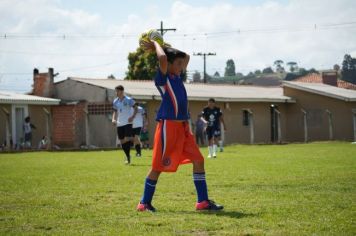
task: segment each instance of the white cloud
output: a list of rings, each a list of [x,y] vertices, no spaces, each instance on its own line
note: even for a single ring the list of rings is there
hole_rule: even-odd
[[[125,24],[106,24],[100,12],[93,14],[80,9],[64,9],[59,1],[41,0],[17,1],[1,0],[0,5],[0,33],[14,34],[65,35],[73,36],[78,35],[134,35],[130,37],[85,38],[57,39],[52,38],[0,39],[0,73],[5,72],[26,72],[31,73],[33,68],[37,67],[42,71],[50,67],[62,72],[59,78],[64,79],[69,76],[105,77],[110,74],[122,78],[127,68],[127,54],[138,46],[138,35],[146,29],[157,27],[162,17],[158,12],[168,12],[163,19],[166,26],[178,28],[176,33],[170,32],[165,35],[165,39],[173,45],[190,53],[202,51],[218,53],[207,60],[208,73],[213,73],[217,70],[223,73],[226,60],[232,57],[235,61],[237,70],[244,73],[272,65],[275,59],[298,62],[302,66],[308,68],[314,67],[318,69],[330,68],[336,63],[340,64],[345,53],[356,53],[356,34],[355,25],[347,29],[319,30],[321,24],[356,21],[356,2],[351,0],[333,1],[326,2],[319,0],[293,0],[287,3],[268,1],[258,5],[240,6],[229,3],[218,3],[207,6],[195,6],[179,1],[174,2],[169,9],[161,9],[157,4],[147,8],[144,15],[127,14]],[[31,74],[27,75],[0,75],[0,86],[18,86],[23,79],[27,79],[23,84],[28,90],[31,83]],[[201,57],[192,57],[190,70],[202,70],[203,63]],[[241,33],[227,34],[220,34],[212,36],[192,35],[195,33],[232,31],[241,29]],[[264,30],[273,28],[289,29],[291,32],[246,32],[246,30]],[[114,64],[83,70],[62,71],[73,68],[80,68],[110,63]],[[3,51],[12,51],[13,53],[1,53]],[[314,23],[318,29],[313,30]],[[27,54],[14,53],[27,52]],[[187,36],[183,37],[184,32]]]

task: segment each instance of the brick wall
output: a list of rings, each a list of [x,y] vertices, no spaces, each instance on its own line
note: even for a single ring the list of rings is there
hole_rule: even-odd
[[[38,69],[34,69],[33,78],[33,90],[32,94],[35,95],[45,97],[53,97],[54,93],[53,73],[53,69],[51,68],[49,68],[48,72],[44,73],[40,73],[39,74]]]
[[[84,111],[85,103],[80,103],[76,105],[61,105],[52,107],[53,121],[53,143],[61,147],[67,147],[76,148],[81,146],[85,140],[85,136]]]

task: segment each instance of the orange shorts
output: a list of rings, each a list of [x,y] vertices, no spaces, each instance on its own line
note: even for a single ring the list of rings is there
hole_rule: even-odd
[[[204,159],[195,141],[194,137],[189,128],[188,122],[178,122],[170,120],[162,120],[158,122],[155,133],[153,151],[152,169],[156,171],[165,172],[176,172],[179,165],[184,164],[190,163],[193,161],[199,161],[203,162]]]

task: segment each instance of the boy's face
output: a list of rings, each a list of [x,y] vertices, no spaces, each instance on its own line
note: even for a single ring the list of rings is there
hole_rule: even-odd
[[[124,91],[122,90],[116,89],[117,98],[118,97],[122,97],[124,93]]]
[[[216,103],[212,101],[208,101],[208,107],[210,108],[214,108],[215,104]]]
[[[170,66],[169,71],[170,73],[176,75],[180,75],[183,69],[184,63],[184,59],[182,58],[176,58],[173,62],[173,63],[168,65]]]

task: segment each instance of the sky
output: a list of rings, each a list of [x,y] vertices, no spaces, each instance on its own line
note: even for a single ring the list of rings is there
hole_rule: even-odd
[[[51,66],[58,74],[54,81],[64,80],[68,77],[104,78],[112,74],[119,79],[123,79],[128,66],[127,57],[129,52],[136,51],[139,35],[149,29],[159,28],[160,22],[164,21],[164,27],[177,29],[164,34],[164,40],[193,56],[188,68],[190,73],[203,70],[203,57],[193,55],[199,52],[211,52],[217,55],[207,57],[207,74],[213,74],[217,71],[223,75],[227,59],[235,60],[236,71],[244,74],[273,65],[274,60],[280,59],[285,62],[294,61],[301,67],[321,70],[332,68],[334,64],[341,64],[345,53],[356,57],[356,1],[350,0],[327,1],[321,0],[285,0],[281,1],[245,0],[220,0],[172,1],[168,0],[146,1],[142,0],[122,1],[109,0],[104,1],[92,0],[0,0],[0,90],[8,90],[18,92],[27,92],[31,90],[33,69],[37,68],[44,73]]]

